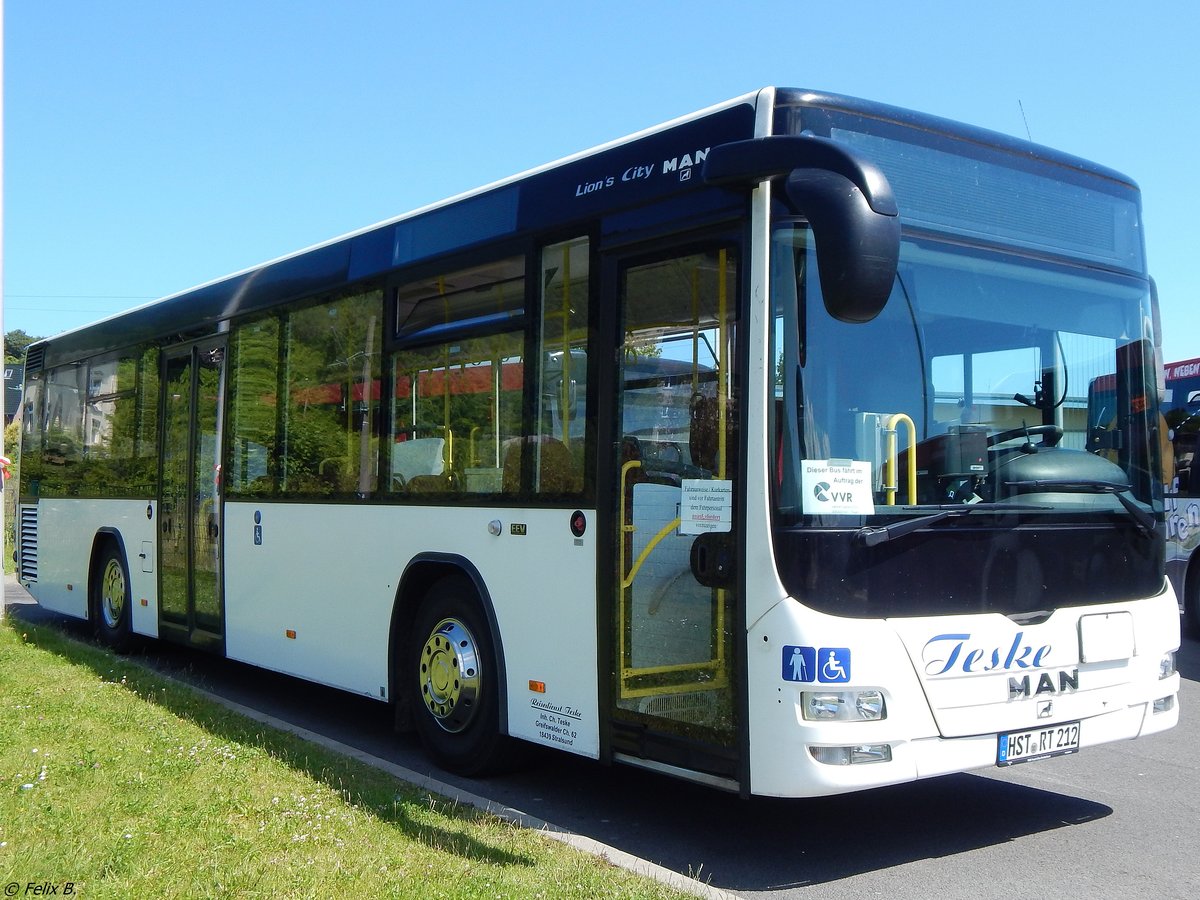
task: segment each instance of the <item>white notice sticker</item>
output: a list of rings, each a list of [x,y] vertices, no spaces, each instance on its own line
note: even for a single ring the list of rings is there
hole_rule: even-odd
[[[804,513],[810,515],[871,515],[875,513],[872,490],[871,464],[866,461],[832,459],[828,460],[805,460],[802,464],[802,496]]]
[[[729,480],[683,479],[680,507],[680,534],[699,534],[711,532],[730,532],[732,527],[732,507],[733,485]]]

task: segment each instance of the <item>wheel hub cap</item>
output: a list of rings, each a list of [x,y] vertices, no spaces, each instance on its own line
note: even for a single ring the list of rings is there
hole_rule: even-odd
[[[437,623],[421,651],[419,676],[422,699],[426,707],[441,727],[448,732],[458,732],[467,727],[474,715],[480,688],[480,675],[474,638],[464,625],[456,619],[449,618]]]
[[[101,588],[100,607],[102,616],[107,627],[111,629],[118,626],[125,606],[126,590],[125,580],[121,566],[116,560],[110,560],[104,571]]]

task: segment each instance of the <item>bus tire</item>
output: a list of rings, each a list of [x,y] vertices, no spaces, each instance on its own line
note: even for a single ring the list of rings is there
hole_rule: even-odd
[[[98,556],[93,571],[90,598],[90,612],[95,636],[117,653],[128,653],[135,647],[135,637],[132,631],[132,607],[128,571],[124,555],[114,541],[107,541]]]
[[[500,733],[499,666],[491,632],[474,587],[465,577],[452,575],[441,578],[429,588],[419,606],[411,633],[404,671],[410,694],[410,707],[414,724],[426,753],[443,769],[466,776],[481,775],[503,768],[510,761],[512,739]]]

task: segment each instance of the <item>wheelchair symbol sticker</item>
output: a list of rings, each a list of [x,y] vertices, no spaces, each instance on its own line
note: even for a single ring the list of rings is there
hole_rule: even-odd
[[[816,648],[808,646],[785,645],[782,654],[782,680],[804,683],[842,683],[849,682],[851,678],[851,652],[849,648]]]
[[[851,661],[851,656],[849,648],[821,648],[818,652],[818,661],[820,665],[817,680],[822,683],[842,683],[850,681]]]

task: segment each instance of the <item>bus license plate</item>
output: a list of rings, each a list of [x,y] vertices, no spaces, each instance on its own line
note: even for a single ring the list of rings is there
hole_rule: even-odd
[[[1002,766],[1074,753],[1079,750],[1080,722],[1070,722],[1048,727],[1004,734],[999,735],[997,759],[997,765]]]

